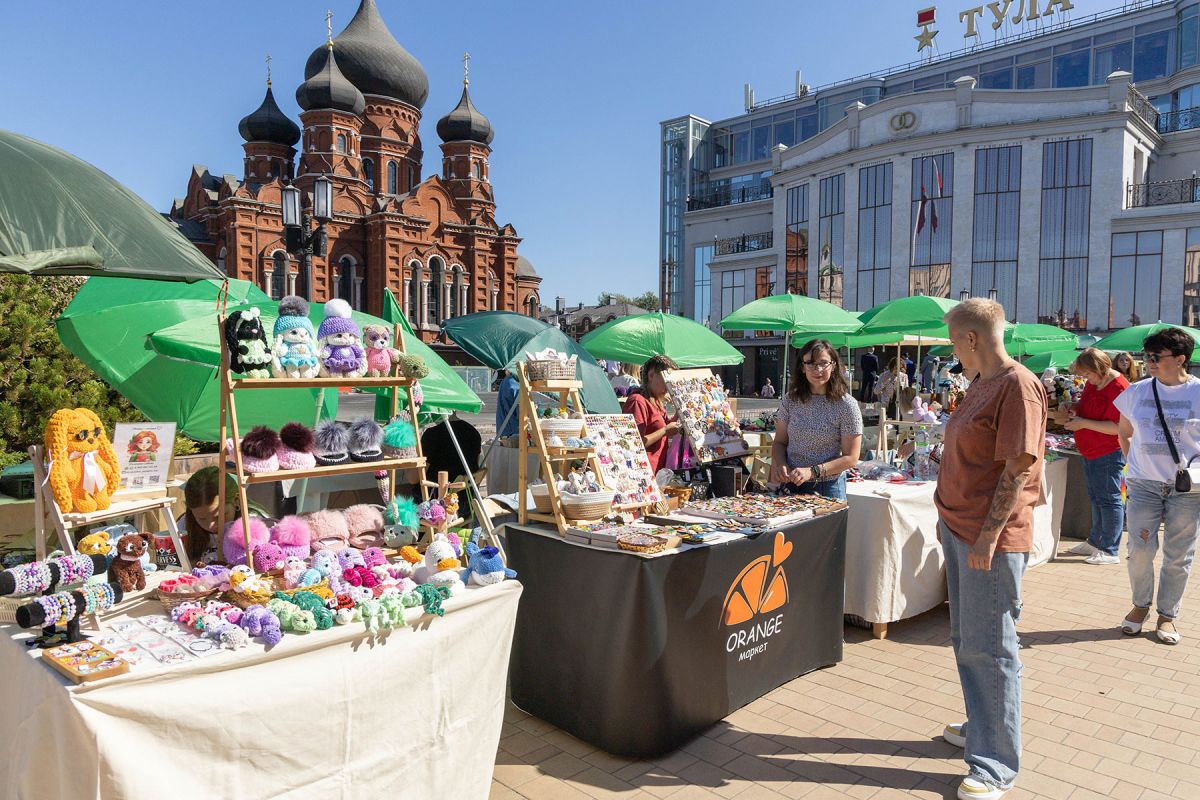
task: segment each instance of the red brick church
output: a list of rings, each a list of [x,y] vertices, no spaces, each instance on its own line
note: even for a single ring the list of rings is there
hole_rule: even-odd
[[[241,120],[238,131],[245,140],[243,177],[215,176],[202,166],[194,166],[185,197],[175,200],[169,216],[228,276],[255,282],[274,299],[289,293],[307,294],[318,303],[336,296],[369,313],[381,313],[384,290],[393,292],[411,322],[427,343],[436,340],[440,320],[476,311],[498,309],[537,315],[539,279],[530,262],[516,253],[520,240],[512,224],[498,224],[488,164],[494,132],[490,122],[472,103],[465,78],[460,103],[436,124],[442,155],[441,173],[422,179],[423,151],[419,128],[429,83],[421,64],[392,37],[373,0],[363,0],[346,29],[310,54],[296,97],[301,110],[299,127],[276,105],[269,78],[262,106]],[[327,225],[327,257],[313,257],[312,275],[301,275],[301,261],[286,251],[281,213],[281,191],[289,180],[309,198],[314,180],[324,174],[333,181],[333,218]]]

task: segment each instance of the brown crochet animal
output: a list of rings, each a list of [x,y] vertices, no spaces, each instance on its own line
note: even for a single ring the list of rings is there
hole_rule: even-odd
[[[145,574],[140,560],[147,550],[149,543],[149,534],[126,534],[117,541],[116,555],[109,566],[108,572],[109,580],[118,582],[124,592],[146,589]]]
[[[109,508],[111,497],[118,487],[120,476],[119,465],[116,455],[99,418],[92,410],[85,408],[59,409],[48,422],[45,433],[45,451],[49,464],[48,482],[55,501],[64,514],[75,512],[86,513]]]

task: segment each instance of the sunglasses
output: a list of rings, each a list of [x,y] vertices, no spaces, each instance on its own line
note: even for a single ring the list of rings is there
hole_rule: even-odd
[[[79,441],[86,441],[90,438],[99,438],[103,432],[102,428],[98,427],[91,430],[85,429],[78,432],[74,437]]]
[[[1177,354],[1164,354],[1150,353],[1145,356],[1147,362],[1157,364],[1164,360],[1168,360],[1177,357]]]

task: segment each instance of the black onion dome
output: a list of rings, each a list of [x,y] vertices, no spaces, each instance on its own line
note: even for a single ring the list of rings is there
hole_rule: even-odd
[[[341,70],[333,48],[327,45],[321,48],[323,55],[317,70],[309,75],[306,69],[307,80],[297,89],[296,100],[303,110],[330,109],[348,112],[356,115],[361,114],[365,106],[365,100],[361,91],[345,77]]]
[[[438,122],[436,128],[438,135],[444,142],[471,141],[487,145],[491,143],[494,137],[494,132],[490,121],[472,104],[467,87],[465,87],[458,105]]]
[[[394,39],[383,20],[374,0],[362,0],[354,17],[334,42],[343,74],[365,95],[376,95],[401,101],[419,109],[424,105],[428,95],[428,79],[420,63]],[[322,55],[319,49],[310,55],[305,68],[306,78],[310,78],[322,68]]]
[[[258,109],[242,119],[237,129],[246,142],[269,142],[293,147],[299,140],[301,133],[299,128],[278,106],[273,96],[272,88],[268,85],[264,99]]]

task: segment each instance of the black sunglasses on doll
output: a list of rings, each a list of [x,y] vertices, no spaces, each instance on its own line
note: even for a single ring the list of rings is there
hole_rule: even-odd
[[[85,429],[78,432],[75,438],[80,441],[87,441],[90,433],[91,438],[99,438],[102,433],[102,428],[97,427],[89,431],[90,430]]]

